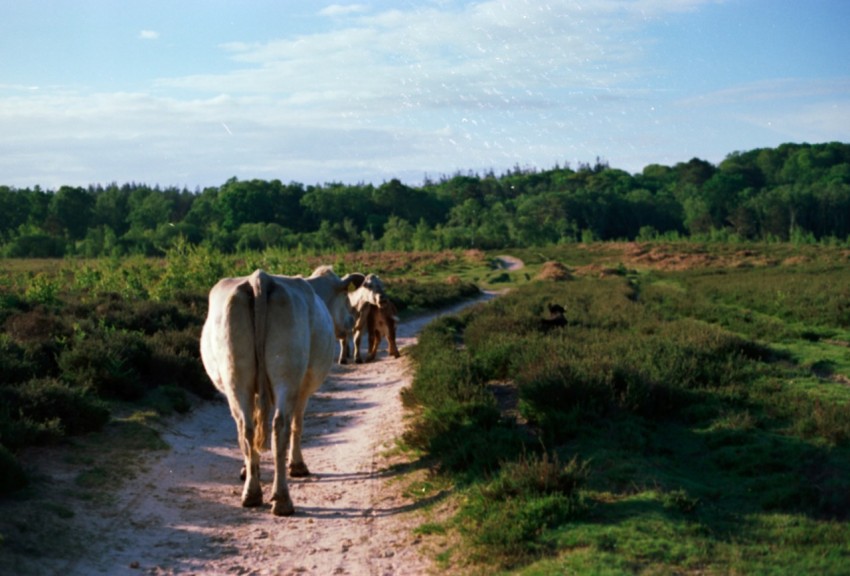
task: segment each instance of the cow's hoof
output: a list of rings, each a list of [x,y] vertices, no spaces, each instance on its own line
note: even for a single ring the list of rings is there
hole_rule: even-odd
[[[242,499],[242,507],[257,507],[262,505],[262,491],[256,491],[258,492],[244,493]]]
[[[306,477],[310,475],[309,469],[303,461],[298,463],[291,463],[289,467],[289,471],[290,477],[296,478],[301,477]]]
[[[364,361],[360,358],[357,358],[355,362],[357,363],[355,364],[362,364],[363,362]]]
[[[272,514],[276,516],[290,516],[294,514],[295,510],[291,499],[287,498],[285,501],[281,501],[275,500],[272,504]]]

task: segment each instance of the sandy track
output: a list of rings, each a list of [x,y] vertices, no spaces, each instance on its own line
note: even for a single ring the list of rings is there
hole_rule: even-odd
[[[186,417],[172,421],[164,436],[172,449],[163,456],[150,457],[143,473],[123,486],[115,509],[86,516],[86,530],[100,533],[83,557],[60,570],[63,576],[101,574],[317,574],[392,575],[429,573],[430,564],[412,530],[418,524],[415,503],[402,495],[404,484],[394,480],[387,453],[405,428],[399,391],[409,384],[408,358],[392,359],[382,347],[377,361],[365,365],[337,366],[309,404],[303,439],[304,458],[313,476],[289,482],[297,514],[286,518],[273,517],[268,504],[254,510],[240,507],[241,482],[237,479],[242,460],[236,445],[235,426],[224,401],[203,404]],[[397,339],[400,349],[410,345],[421,328],[436,315],[428,315],[400,325]],[[269,496],[272,473],[270,453],[263,454],[262,476],[265,499]]]

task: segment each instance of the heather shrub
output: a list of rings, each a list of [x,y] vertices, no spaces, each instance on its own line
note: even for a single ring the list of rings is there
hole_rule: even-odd
[[[0,389],[0,395],[4,409],[0,419],[0,438],[7,448],[14,449],[32,444],[42,444],[56,442],[67,436],[99,430],[109,420],[109,411],[103,402],[87,390],[73,387],[56,379],[46,378],[32,380],[16,386],[5,386]]]
[[[146,341],[140,333],[106,329],[89,334],[61,353],[58,362],[63,378],[74,385],[87,389],[91,389],[103,397],[124,400],[137,400],[141,398],[150,384],[146,379],[151,361],[151,351]]]

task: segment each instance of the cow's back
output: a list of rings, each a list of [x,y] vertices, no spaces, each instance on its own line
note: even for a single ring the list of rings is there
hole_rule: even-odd
[[[268,295],[265,358],[267,372],[272,383],[283,382],[290,384],[300,383],[309,370],[320,382],[325,378],[333,362],[335,341],[334,323],[326,305],[304,279],[291,277],[274,276],[273,288]],[[311,394],[314,389],[300,391]]]
[[[312,370],[322,379],[326,376],[333,361],[335,340],[333,322],[326,306],[304,279],[299,278],[265,275],[264,329],[261,343],[255,341],[255,309],[260,305],[254,302],[254,292],[250,276],[222,279],[210,290],[208,315],[201,335],[201,354],[204,367],[216,387],[228,397],[234,394],[237,385],[243,390],[248,383],[254,385],[257,375],[257,361],[260,357],[273,388],[282,383],[297,388],[307,371]],[[264,346],[258,356],[257,345]]]

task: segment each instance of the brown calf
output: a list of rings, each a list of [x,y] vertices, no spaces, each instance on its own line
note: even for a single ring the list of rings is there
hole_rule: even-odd
[[[400,357],[396,342],[396,328],[398,321],[397,312],[397,308],[391,301],[387,300],[381,307],[374,307],[368,315],[368,350],[367,361],[371,361],[375,359],[377,351],[382,339],[386,338],[388,343],[389,353],[396,358]]]

